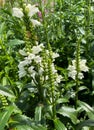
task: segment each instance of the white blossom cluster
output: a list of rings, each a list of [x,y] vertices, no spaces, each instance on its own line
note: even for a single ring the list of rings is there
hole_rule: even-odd
[[[24,56],[24,60],[22,62],[21,60],[18,66],[19,70],[18,72],[19,74],[19,78],[25,77],[26,76],[31,77],[31,78],[34,84],[34,82],[37,82],[36,79],[37,76],[41,78],[39,79],[43,82],[48,80],[49,78],[48,74],[46,73],[48,70],[48,65],[45,61],[45,63],[43,61],[42,52],[44,48],[43,44],[38,45],[34,46],[33,46],[31,50],[31,54],[30,52],[27,53],[23,50],[21,50],[19,51],[22,56]],[[53,62],[51,65],[53,76],[54,74],[55,79],[55,83],[56,85],[61,82],[62,76],[60,75],[58,75],[56,68],[55,70],[55,66],[54,64],[55,58],[56,58],[60,55],[58,54],[53,52],[52,54]],[[46,57],[47,55],[48,57],[49,59],[49,52],[47,49],[45,52]],[[45,64],[45,68],[44,65],[44,63]]]
[[[84,59],[80,59],[79,64],[79,70],[78,77],[79,79],[83,79],[84,77],[84,76],[82,72],[87,72],[88,70],[88,68],[86,64],[86,60]],[[75,80],[76,78],[77,73],[76,66],[76,60],[72,60],[72,65],[69,65],[68,68],[68,72],[69,70],[68,75],[68,76]]]
[[[38,11],[39,13],[39,9],[34,5],[28,4],[23,6],[25,6],[25,11],[27,12],[28,16],[29,17],[31,22],[32,22],[33,26],[40,25],[42,24],[38,21],[34,19],[32,19],[32,16],[36,14]],[[22,8],[20,8],[14,7],[12,10],[12,14],[13,16],[21,19],[22,17],[23,19],[24,14]]]

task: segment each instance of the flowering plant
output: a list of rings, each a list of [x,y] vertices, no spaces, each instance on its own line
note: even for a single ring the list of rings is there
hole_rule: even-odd
[[[94,31],[92,27],[94,22],[93,17],[94,12],[93,8],[93,4],[94,0],[90,1],[90,0],[85,1],[85,0],[76,1],[72,0],[33,0],[0,0],[0,66],[0,124],[0,129],[2,130],[6,129],[29,130],[54,130],[77,130],[82,129],[83,126],[94,126],[93,119],[94,119],[93,100],[94,90],[93,92],[94,80],[94,54],[93,33]],[[68,61],[69,59],[73,59],[70,64]]]
[[[84,77],[83,73],[81,72],[87,72],[89,68],[88,68],[86,64],[86,60],[84,59],[80,59],[79,64],[79,69],[80,73],[79,71],[78,76],[79,79],[83,79]],[[72,60],[72,65],[69,65],[68,68],[68,72],[69,70],[68,75],[68,76],[75,80],[76,78],[77,73],[76,66],[76,60]]]
[[[32,19],[33,15],[34,15],[39,12],[39,10],[35,5],[27,4],[28,5],[24,4],[24,9],[27,14],[27,15],[30,19],[31,23],[32,21],[33,26],[40,25],[42,24],[38,21],[34,19]],[[22,19],[24,16],[24,12],[22,8],[13,7],[12,11],[12,15],[15,17]]]
[[[30,77],[31,77],[31,78],[33,82],[33,83],[37,83],[38,82],[36,77],[39,76],[42,83],[42,84],[46,82],[48,79],[49,81],[48,71],[49,67],[48,69],[47,62],[44,63],[44,60],[43,53],[45,49],[44,45],[42,44],[34,46],[33,46],[31,50],[31,52],[27,52],[27,53],[23,50],[21,50],[19,51],[21,55],[25,56],[23,61],[20,61],[19,66],[18,64],[19,72],[19,78],[26,77],[24,76]],[[53,63],[51,64],[52,72],[54,76],[55,83],[56,85],[61,82],[62,76],[60,75],[58,75],[56,68],[55,70],[55,66],[54,64],[55,58],[56,58],[60,55],[58,54],[53,52],[52,55],[53,60],[52,58]],[[47,50],[45,51],[46,59],[49,59],[49,51]]]

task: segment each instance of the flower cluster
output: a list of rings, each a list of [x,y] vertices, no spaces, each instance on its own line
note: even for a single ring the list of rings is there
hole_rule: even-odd
[[[40,25],[42,24],[38,21],[34,19],[32,19],[32,16],[36,14],[38,11],[39,13],[39,9],[34,5],[28,4],[23,6],[25,6],[25,11],[30,19],[31,23],[32,21],[33,26]],[[21,17],[22,19],[24,15],[23,10],[24,9],[20,8],[14,7],[12,10],[12,14],[13,16],[21,19]]]
[[[84,76],[82,72],[87,72],[88,71],[88,67],[86,65],[86,60],[84,59],[81,60],[80,58],[79,65],[79,69],[78,78],[80,79],[84,78]],[[68,76],[75,80],[76,78],[77,73],[76,66],[76,60],[72,60],[72,65],[69,65],[68,70],[69,71]]]
[[[25,56],[24,57],[24,59],[22,62],[21,60],[18,66],[19,70],[18,74],[19,72],[19,78],[21,78],[27,76],[31,78],[33,82],[33,83],[38,82],[36,77],[40,77],[41,82],[43,83],[48,80],[49,80],[49,76],[47,72],[48,70],[48,64],[45,62],[44,64],[42,53],[44,49],[44,45],[42,44],[34,46],[33,46],[31,50],[31,52],[27,52],[27,53],[23,50],[21,50],[19,51],[21,55]],[[61,82],[62,77],[60,74],[59,76],[56,69],[55,68],[55,64],[54,66],[55,57],[56,59],[59,55],[58,54],[53,52],[52,54],[53,62],[51,66],[53,75],[54,75],[55,79],[55,83],[56,85]],[[46,57],[48,56],[49,59],[49,52],[47,49],[45,52]]]

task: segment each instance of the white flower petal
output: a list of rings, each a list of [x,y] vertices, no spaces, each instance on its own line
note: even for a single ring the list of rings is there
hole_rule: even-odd
[[[31,19],[31,20],[31,21],[34,27],[37,26],[43,25],[38,21],[33,19]]]
[[[37,54],[42,51],[42,50],[41,46],[37,45],[38,46],[33,46],[32,51],[33,54]]]
[[[31,17],[38,12],[39,12],[39,9],[35,6],[37,5],[33,5],[29,4],[26,6],[26,10],[28,10],[28,16]]]
[[[22,18],[24,14],[23,13],[21,10],[21,9],[14,7],[13,10],[12,14],[13,16],[18,18]]]
[[[40,56],[35,56],[34,61],[37,63],[41,63],[42,59]]]
[[[23,50],[19,50],[19,53],[23,56],[27,56],[27,53]]]
[[[78,76],[79,79],[83,79],[84,77],[83,73],[79,73]]]
[[[58,53],[53,53],[52,56],[53,60],[54,59],[60,56],[59,55]]]

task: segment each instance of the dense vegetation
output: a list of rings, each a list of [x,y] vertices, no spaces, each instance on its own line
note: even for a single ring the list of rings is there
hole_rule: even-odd
[[[94,130],[94,0],[18,0],[0,0],[0,130]]]

